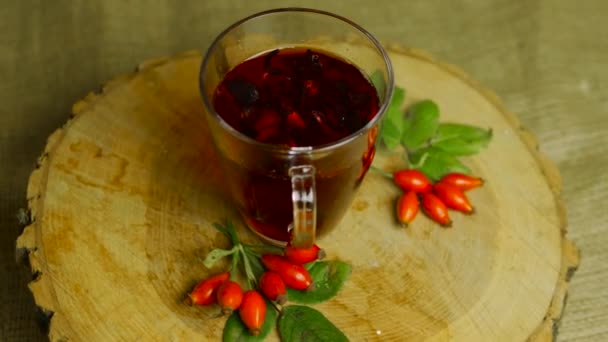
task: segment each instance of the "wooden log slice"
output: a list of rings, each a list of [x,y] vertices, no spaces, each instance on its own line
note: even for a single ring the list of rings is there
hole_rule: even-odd
[[[27,192],[33,221],[16,242],[20,250],[28,252],[31,269],[38,276],[29,284],[39,306],[51,314],[49,336],[52,341],[169,341],[220,340],[224,319],[216,317],[217,307],[188,307],[182,303],[183,296],[198,280],[219,271],[224,265],[208,270],[200,262],[211,249],[228,243],[210,224],[231,217],[245,238],[255,240],[242,224],[224,192],[222,179],[204,122],[197,81],[201,58],[196,52],[144,63],[136,73],[110,81],[99,94],[92,94],[76,104],[69,122],[50,137],[38,168],[32,173]],[[560,179],[557,169],[537,151],[536,142],[494,96],[453,67],[437,62],[422,52],[391,47],[397,85],[408,90],[408,103],[429,97],[440,105],[443,121],[467,123],[494,129],[494,139],[487,150],[463,161],[488,183],[469,194],[478,211],[472,216],[453,214],[454,228],[444,230],[422,215],[407,229],[394,223],[393,210],[398,189],[379,174],[369,172],[342,224],[319,241],[330,257],[348,261],[354,266],[352,276],[335,299],[316,306],[354,341],[454,340],[459,341],[486,341],[551,340],[560,315],[570,273],[578,263],[577,250],[566,237],[565,211],[560,198]],[[390,156],[379,153],[375,165],[389,169],[399,167]]]

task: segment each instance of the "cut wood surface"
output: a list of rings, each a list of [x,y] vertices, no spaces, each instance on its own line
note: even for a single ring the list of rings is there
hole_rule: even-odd
[[[33,221],[20,236],[17,246],[28,251],[32,271],[39,274],[30,286],[38,305],[52,314],[49,333],[51,340],[99,341],[114,340],[220,340],[224,319],[216,318],[217,308],[188,307],[181,302],[183,294],[199,280],[222,268],[206,269],[200,261],[211,249],[228,243],[210,224],[231,217],[247,239],[255,239],[240,222],[223,189],[223,181],[204,123],[197,79],[201,58],[196,52],[178,56],[143,63],[136,73],[109,81],[100,94],[92,94],[74,106],[74,116],[50,137],[39,166],[30,177],[28,196]],[[352,276],[335,299],[316,306],[354,341],[420,340],[491,341],[551,340],[561,314],[569,276],[578,263],[578,252],[566,237],[565,212],[560,198],[561,182],[556,168],[538,152],[535,140],[501,104],[499,100],[456,68],[437,62],[423,52],[391,47],[397,85],[407,89],[407,103],[430,97],[440,105],[443,120],[493,128],[494,138],[488,149],[464,162],[487,181],[485,186],[469,193],[478,213],[472,216],[453,214],[454,228],[444,230],[422,215],[407,230],[393,223],[393,205],[399,190],[383,177],[370,171],[341,225],[318,242],[328,251],[328,258],[348,261],[354,266]],[[402,166],[387,154],[378,153],[375,165],[389,170]]]

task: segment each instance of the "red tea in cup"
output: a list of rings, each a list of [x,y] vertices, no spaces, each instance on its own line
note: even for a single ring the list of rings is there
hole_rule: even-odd
[[[290,146],[317,146],[334,142],[357,131],[367,124],[378,113],[378,97],[375,89],[366,77],[355,66],[329,54],[308,49],[287,48],[275,50],[244,61],[228,72],[218,87],[213,100],[214,109],[227,123],[240,132],[260,142]]]
[[[228,72],[215,90],[213,101],[214,110],[226,123],[239,132],[261,143],[290,147],[319,146],[334,143],[364,128],[379,112],[378,93],[370,81],[358,68],[342,59],[322,51],[299,48],[285,48],[275,50],[247,59]],[[290,178],[283,174],[272,174],[273,165],[267,166],[268,172],[257,172],[241,165],[226,168],[227,181],[232,184],[233,196],[249,226],[265,237],[280,242],[289,241],[288,227],[293,220],[292,185]],[[358,184],[373,160],[375,133],[361,157],[361,163],[346,163],[340,161],[340,156],[335,157],[335,169],[330,171],[326,168],[316,174],[316,196],[317,230],[319,234],[336,225],[350,205]],[[284,169],[278,160],[275,169]]]

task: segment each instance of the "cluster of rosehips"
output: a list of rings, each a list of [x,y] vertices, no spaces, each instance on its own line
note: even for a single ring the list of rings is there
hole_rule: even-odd
[[[266,317],[266,303],[263,297],[282,305],[287,301],[287,288],[304,291],[312,288],[313,284],[310,272],[302,265],[323,258],[326,253],[316,245],[306,249],[298,249],[288,244],[282,255],[272,254],[264,254],[260,259],[266,270],[257,282],[258,290],[253,289],[243,292],[241,285],[235,281],[230,279],[232,273],[226,272],[218,274],[199,282],[187,296],[186,303],[190,305],[206,305],[219,304],[222,314],[227,315],[237,310],[242,321],[252,335],[258,335]]]
[[[483,182],[482,178],[474,177],[459,173],[450,173],[446,175],[439,181],[434,184],[420,171],[412,169],[405,169],[394,173],[393,178],[396,184],[404,190],[397,203],[396,211],[399,222],[406,225],[412,222],[419,211],[420,203],[425,214],[441,225],[446,227],[451,226],[452,221],[449,215],[448,208],[468,214],[473,213],[474,209],[464,192],[466,191],[481,186]]]

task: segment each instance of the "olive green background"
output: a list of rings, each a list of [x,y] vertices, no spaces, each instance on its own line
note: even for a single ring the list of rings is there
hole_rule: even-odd
[[[115,75],[132,71],[139,61],[192,49],[204,49],[223,27],[241,17],[263,9],[293,5],[320,8],[339,13],[360,23],[383,41],[428,50],[439,59],[459,66],[487,87],[493,89],[539,140],[541,149],[557,163],[564,179],[564,196],[568,210],[570,236],[582,250],[582,263],[572,282],[568,303],[560,329],[559,340],[608,340],[608,175],[608,25],[605,20],[608,13],[608,1],[596,0],[532,0],[384,1],[380,0],[324,1],[148,0],[0,0],[0,273],[0,341],[36,341],[45,339],[36,323],[35,304],[26,286],[31,274],[15,262],[14,251],[15,240],[21,230],[15,215],[18,209],[26,206],[24,195],[28,177],[48,135],[67,120],[71,104]]]

